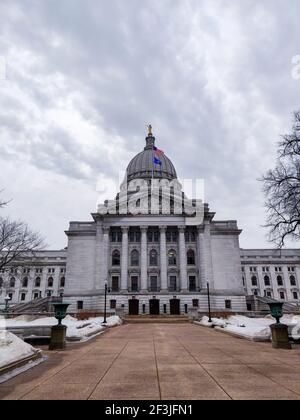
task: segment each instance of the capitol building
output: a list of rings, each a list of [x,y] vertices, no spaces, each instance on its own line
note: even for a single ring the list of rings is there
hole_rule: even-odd
[[[104,308],[104,293],[106,286],[108,291],[107,300],[109,310],[123,309],[125,313],[133,315],[144,314],[165,314],[176,315],[188,313],[190,307],[206,311],[208,306],[207,299],[207,284],[210,288],[212,309],[216,311],[244,312],[254,309],[252,305],[256,297],[272,298],[293,304],[299,304],[300,250],[296,249],[277,250],[255,249],[241,249],[239,244],[240,228],[235,220],[218,220],[214,211],[206,204],[186,196],[178,179],[174,164],[156,145],[150,125],[144,149],[132,159],[127,168],[125,178],[120,187],[120,191],[114,200],[103,203],[87,222],[71,222],[66,232],[68,243],[66,249],[58,251],[41,251],[21,262],[16,262],[0,275],[0,303],[7,294],[11,299],[11,305],[18,305],[49,296],[64,296],[71,305],[71,312],[87,311],[102,312]]]

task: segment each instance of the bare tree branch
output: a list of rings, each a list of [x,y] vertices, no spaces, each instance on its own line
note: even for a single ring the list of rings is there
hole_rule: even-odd
[[[277,165],[274,170],[269,170],[262,180],[264,184],[263,190],[266,198],[267,220],[266,228],[269,228],[269,240],[274,243],[280,248],[284,246],[287,238],[298,240],[300,239],[300,112],[295,112],[294,117],[294,123],[291,134],[283,136],[279,145]]]
[[[3,200],[3,199],[0,198],[0,209],[7,205],[8,203],[8,202]],[[3,190],[0,190],[0,194],[4,193],[3,192]]]
[[[25,260],[30,256],[34,255],[35,252],[40,250],[45,247],[44,241],[40,234],[37,232],[32,231],[26,223],[19,221],[12,221],[8,218],[0,218],[0,271],[5,269],[14,262],[19,262]]]

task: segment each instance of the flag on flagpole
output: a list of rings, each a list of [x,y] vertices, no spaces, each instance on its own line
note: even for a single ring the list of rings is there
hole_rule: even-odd
[[[162,164],[161,160],[156,157],[153,158],[153,163],[156,165],[162,165]]]
[[[154,150],[157,155],[164,155],[164,151],[160,149],[158,149],[158,148],[154,146]]]

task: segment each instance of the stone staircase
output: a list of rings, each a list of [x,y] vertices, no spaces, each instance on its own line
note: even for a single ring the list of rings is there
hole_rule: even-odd
[[[188,316],[184,315],[173,315],[175,316],[167,315],[154,316],[148,315],[140,315],[136,316],[124,315],[123,320],[125,323],[144,324],[156,323],[159,324],[165,323],[170,324],[186,323],[190,322]]]
[[[260,311],[267,312],[269,313],[270,311],[268,303],[276,302],[276,300],[270,298],[258,296],[252,296],[253,302],[255,306],[255,309]],[[283,306],[283,309],[285,313],[293,313],[298,314],[300,313],[300,309],[298,305],[290,302],[285,302]]]
[[[43,298],[39,298],[26,303],[22,303],[15,305],[14,306],[10,308],[10,313],[13,314],[32,314],[49,313],[53,313],[53,309],[52,304],[54,302],[62,301],[62,298],[58,297],[47,297]]]

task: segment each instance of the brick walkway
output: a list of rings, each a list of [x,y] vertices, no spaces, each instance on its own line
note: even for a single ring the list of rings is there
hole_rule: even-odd
[[[148,324],[144,325],[128,324],[114,329],[85,344],[68,346],[68,350],[49,354],[48,361],[0,386],[0,399],[156,399],[300,399],[300,347],[291,351],[273,350],[270,344],[260,343],[253,343],[235,338],[191,324]]]

